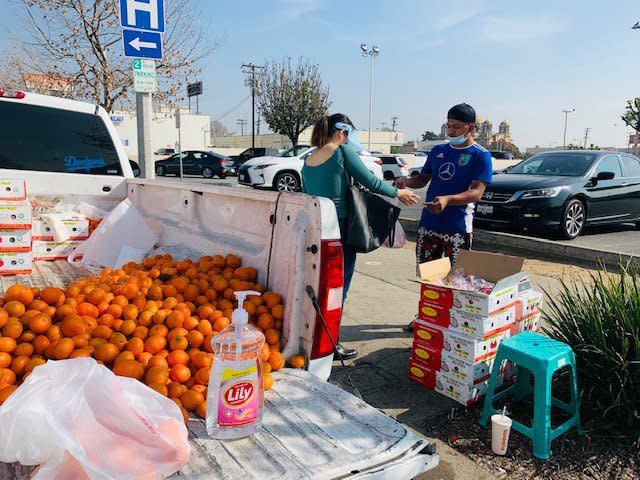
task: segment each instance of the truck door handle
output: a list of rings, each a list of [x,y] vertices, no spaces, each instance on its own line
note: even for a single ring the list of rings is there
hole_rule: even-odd
[[[109,192],[111,191],[111,187],[107,185],[105,186],[103,186],[102,189],[103,192]]]

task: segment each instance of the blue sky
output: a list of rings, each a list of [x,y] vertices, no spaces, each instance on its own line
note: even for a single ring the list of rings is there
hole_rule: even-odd
[[[222,45],[203,65],[204,94],[200,99],[200,110],[215,118],[229,112],[221,121],[233,131],[237,131],[236,118],[250,119],[250,100],[232,111],[228,111],[249,95],[240,68],[243,63],[261,63],[274,58],[303,56],[318,64],[323,78],[330,88],[331,110],[348,114],[359,129],[367,128],[369,64],[359,51],[360,43],[377,44],[381,52],[375,63],[373,127],[379,128],[397,115],[399,129],[412,139],[427,129],[438,131],[450,106],[463,100],[475,106],[480,116],[496,124],[505,119],[510,122],[512,134],[519,148],[562,144],[563,108],[576,109],[570,116],[566,142],[581,141],[586,127],[591,128],[590,141],[603,146],[626,144],[626,129],[619,118],[627,99],[640,95],[640,64],[637,60],[640,47],[640,31],[629,28],[640,18],[640,5],[634,0],[620,0],[616,2],[573,0],[538,1],[504,0],[464,2],[437,2],[429,0],[347,0],[192,0],[201,11],[200,20]],[[2,31],[11,19],[7,16],[0,20],[0,43],[7,41]]]

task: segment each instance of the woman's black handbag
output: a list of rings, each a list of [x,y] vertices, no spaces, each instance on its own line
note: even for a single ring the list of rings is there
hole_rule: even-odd
[[[349,187],[347,193],[348,212],[345,244],[353,248],[359,253],[368,253],[378,248],[388,239],[393,244],[395,233],[395,226],[400,214],[401,209],[385,200],[379,196],[366,190],[362,186],[354,185],[347,171],[345,157],[340,146],[343,161],[345,178]]]

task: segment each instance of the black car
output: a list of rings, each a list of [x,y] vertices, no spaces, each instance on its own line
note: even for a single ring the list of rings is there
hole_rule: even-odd
[[[493,181],[487,188],[476,208],[476,222],[480,224],[502,224],[522,228],[522,227],[556,233],[567,239],[572,239],[580,235],[586,225],[633,222],[640,229],[640,159],[630,154],[599,151],[559,151],[538,154],[494,176]]]
[[[223,162],[230,160],[226,157],[212,152],[200,151],[182,151],[182,167],[184,175],[197,175],[206,178],[212,178],[216,176],[220,178],[226,178],[226,171]],[[155,162],[155,170],[157,176],[173,175],[180,175],[180,166],[179,153]]]
[[[278,150],[274,148],[268,147],[256,147],[254,148],[249,148],[245,150],[238,155],[233,156],[229,157],[234,161],[234,166],[236,173],[239,168],[242,165],[247,161],[253,158],[265,156],[275,156],[278,154]]]

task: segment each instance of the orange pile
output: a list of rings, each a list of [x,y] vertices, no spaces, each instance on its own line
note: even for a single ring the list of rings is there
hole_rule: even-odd
[[[11,286],[0,300],[0,405],[35,368],[50,359],[60,360],[78,357],[92,357],[119,375],[135,378],[177,403],[186,419],[188,411],[194,411],[204,419],[209,371],[213,361],[212,338],[229,325],[235,302],[234,291],[257,290],[262,295],[249,297],[244,305],[250,316],[250,323],[264,332],[266,340],[262,353],[265,390],[274,384],[270,372],[284,368],[285,360],[280,351],[284,309],[281,296],[257,284],[257,271],[251,267],[242,267],[240,258],[234,255],[201,257],[196,263],[190,260],[175,261],[169,254],[146,259],[140,264],[130,263],[119,269],[105,269],[100,274],[71,283],[66,290],[50,287],[41,290],[21,285]],[[305,358],[296,354],[289,359],[290,366],[301,369],[305,366]]]

